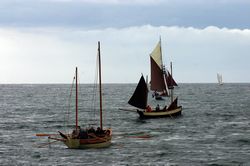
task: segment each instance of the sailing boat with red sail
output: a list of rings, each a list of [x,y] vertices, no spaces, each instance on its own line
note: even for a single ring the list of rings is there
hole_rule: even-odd
[[[170,101],[171,99],[169,106],[165,106],[162,110],[158,106],[154,109],[152,109],[150,105],[149,106],[147,102],[148,96],[148,92],[149,92],[147,84],[143,76],[141,76],[140,80],[132,96],[128,102],[131,105],[137,108],[137,113],[139,114],[140,118],[151,118],[169,116],[174,116],[181,115],[182,110],[182,106],[178,106],[178,98],[174,98],[173,94],[174,86],[177,86],[177,84],[174,80],[172,76],[172,63],[170,64],[171,72],[170,74],[169,71],[165,71],[165,67],[163,65],[162,60],[161,45],[161,41],[159,41],[159,42],[153,51],[150,55],[151,69],[151,83],[150,90],[152,90],[155,92],[154,95],[155,98],[158,99],[163,96],[170,96]],[[155,96],[157,92],[158,96]]]
[[[151,73],[151,75],[150,90],[153,91],[152,97],[153,96],[156,100],[160,100],[164,99],[161,97],[165,96],[163,97],[169,96],[169,89],[171,89],[175,86],[178,86],[174,79],[173,80],[172,74],[170,74],[168,70],[167,72],[163,63],[162,57],[161,38],[160,40],[150,55]]]
[[[112,132],[111,128],[105,129],[103,128],[102,115],[102,93],[101,72],[101,63],[100,46],[100,42],[98,42],[98,49],[99,79],[99,86],[100,106],[100,125],[96,130],[92,127],[82,130],[78,124],[78,71],[76,67],[75,76],[76,83],[75,84],[76,88],[75,94],[76,92],[75,107],[75,128],[72,133],[64,133],[59,131],[61,138],[50,136],[49,135],[49,139],[51,139],[63,142],[68,148],[78,149],[93,148],[102,148],[107,147],[111,145],[112,133]]]

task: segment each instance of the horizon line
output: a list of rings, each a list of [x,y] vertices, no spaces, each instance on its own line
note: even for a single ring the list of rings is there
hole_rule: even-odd
[[[62,84],[60,85],[67,84],[73,84],[71,83],[59,83],[53,82],[55,83],[0,83],[0,85],[58,85]],[[179,82],[181,83],[176,83],[179,84],[218,84],[218,82]],[[137,84],[138,82],[123,83],[117,82],[108,82],[106,83],[101,83],[104,84]],[[250,82],[223,82],[223,84],[247,84],[249,83],[250,85]],[[95,83],[78,83],[84,85],[84,84],[88,85],[93,84]]]

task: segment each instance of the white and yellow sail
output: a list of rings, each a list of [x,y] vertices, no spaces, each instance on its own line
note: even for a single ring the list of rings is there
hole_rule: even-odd
[[[156,63],[159,67],[161,70],[163,66],[162,57],[161,42],[161,40],[160,40],[150,55],[152,58]]]

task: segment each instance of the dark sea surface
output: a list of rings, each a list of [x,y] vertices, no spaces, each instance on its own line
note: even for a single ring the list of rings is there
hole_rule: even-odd
[[[74,125],[74,105],[69,98],[71,85],[0,85],[0,165],[96,165],[192,165],[227,165],[231,166],[238,165],[250,166],[250,84],[225,84],[221,86],[214,84],[180,84],[175,90],[175,95],[179,95],[179,102],[183,107],[182,117],[176,118],[167,118],[140,120],[137,113],[121,111],[119,108],[131,108],[127,103],[134,90],[136,84],[105,84],[103,89],[104,111],[104,127],[112,127],[113,131],[112,145],[108,148],[102,149],[93,149],[81,150],[67,149],[65,145],[60,142],[52,143],[48,147],[48,139],[45,137],[36,137],[35,133],[55,133],[67,130],[66,125]],[[79,123],[83,127],[87,127],[89,123],[94,123],[95,117],[98,121],[98,115],[93,118],[98,111],[93,111],[91,104],[95,105],[91,99],[93,97],[91,85],[81,85],[80,90],[80,97]],[[149,102],[154,105],[158,104],[149,95]],[[168,99],[164,101],[159,101],[161,106],[168,102]],[[149,136],[149,138],[138,138],[138,136]],[[64,122],[67,119],[71,119],[69,123]],[[69,103],[72,104],[69,110]]]

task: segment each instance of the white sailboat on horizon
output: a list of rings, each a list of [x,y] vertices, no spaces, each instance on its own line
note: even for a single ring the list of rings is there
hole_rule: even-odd
[[[222,76],[222,74],[217,73],[217,77],[218,83],[219,85],[223,85]]]

